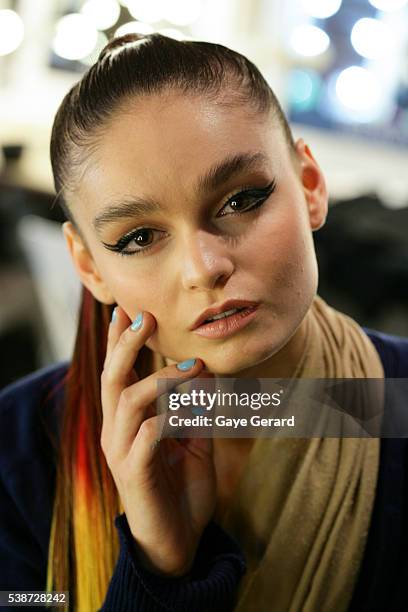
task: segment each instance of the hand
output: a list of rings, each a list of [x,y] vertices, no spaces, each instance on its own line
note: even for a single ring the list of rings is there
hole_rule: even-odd
[[[181,439],[163,437],[158,445],[154,444],[165,415],[157,414],[153,403],[159,395],[157,388],[157,379],[177,379],[170,388],[198,376],[203,370],[203,363],[199,358],[190,370],[183,372],[172,364],[140,380],[133,367],[140,349],[156,328],[156,320],[151,313],[144,311],[142,328],[134,332],[129,328],[131,321],[123,309],[117,306],[116,319],[109,327],[106,356],[101,379],[101,396],[103,415],[101,446],[119,493],[130,529],[135,539],[140,560],[146,568],[156,573],[172,576],[180,576],[188,572],[193,563],[196,550],[203,531],[215,509],[216,497],[216,479],[212,438]]]

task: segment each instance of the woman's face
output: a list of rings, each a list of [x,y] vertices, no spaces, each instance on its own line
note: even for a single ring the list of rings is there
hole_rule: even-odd
[[[296,144],[296,164],[292,159],[281,128],[270,116],[255,114],[246,107],[227,107],[201,98],[172,93],[137,100],[114,118],[106,129],[88,163],[72,203],[72,210],[89,248],[89,261],[73,257],[82,280],[99,300],[106,301],[106,295],[123,308],[132,321],[140,310],[151,311],[158,325],[146,345],[167,358],[169,362],[200,356],[208,369],[222,376],[241,372],[274,356],[285,346],[301,324],[317,292],[318,272],[311,230],[320,228],[326,215],[327,198],[322,173],[302,140]],[[215,339],[202,337],[188,329],[204,309],[234,298],[260,302],[256,315],[247,326],[227,337]],[[111,245],[141,228],[123,248],[123,256],[107,248],[103,243]],[[157,211],[136,213],[135,204],[154,203]],[[127,216],[119,216],[110,209],[125,204],[128,210]],[[268,197],[268,187],[273,183],[277,186]]]

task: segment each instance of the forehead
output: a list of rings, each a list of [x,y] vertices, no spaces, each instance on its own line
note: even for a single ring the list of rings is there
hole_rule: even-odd
[[[80,192],[95,211],[96,202],[118,197],[123,193],[148,194],[158,198],[162,197],[169,198],[169,190],[187,197],[199,176],[215,163],[233,155],[245,152],[263,152],[275,166],[285,153],[286,148],[281,129],[269,114],[257,113],[246,105],[231,105],[209,100],[203,97],[193,97],[172,93],[168,93],[130,101],[122,109],[118,110],[103,131],[89,160],[79,188]]]

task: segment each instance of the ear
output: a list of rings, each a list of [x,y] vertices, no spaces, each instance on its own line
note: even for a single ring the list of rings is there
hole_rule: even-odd
[[[300,178],[308,207],[309,218],[312,231],[318,231],[325,223],[328,211],[328,193],[324,176],[319,166],[313,156],[309,148],[301,138],[295,143]]]
[[[88,289],[98,301],[107,304],[112,304],[117,302],[110,292],[100,275],[91,254],[87,246],[73,224],[69,220],[62,224],[63,233],[76,270],[81,281]]]

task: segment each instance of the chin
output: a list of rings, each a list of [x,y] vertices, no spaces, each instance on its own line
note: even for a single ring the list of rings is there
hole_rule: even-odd
[[[206,370],[220,377],[226,377],[238,375],[240,371],[242,371],[247,369],[254,365],[253,361],[234,363],[230,361],[227,366],[224,362],[224,364],[209,364],[206,366]]]

